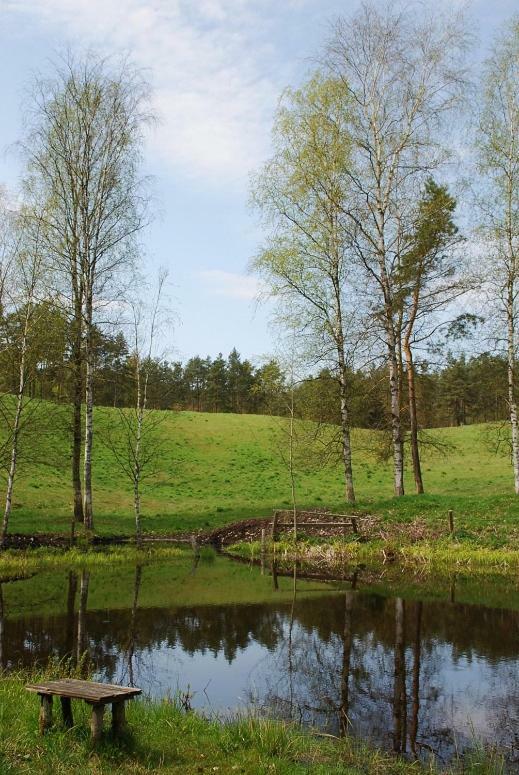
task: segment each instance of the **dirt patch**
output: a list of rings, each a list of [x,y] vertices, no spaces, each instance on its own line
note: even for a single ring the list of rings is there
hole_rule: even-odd
[[[266,518],[244,520],[221,527],[205,533],[197,533],[197,541],[201,544],[211,544],[219,546],[227,546],[234,543],[260,541],[261,537],[261,532],[264,527],[269,538],[272,524],[272,517]],[[338,537],[344,535],[344,529],[341,525],[336,526],[332,525],[322,527],[319,523],[327,521],[327,514],[321,511],[317,512],[308,511],[300,521],[299,526],[300,533],[312,537],[320,537],[325,538]],[[353,515],[356,516],[360,536],[372,537],[380,521],[374,517]],[[279,533],[291,533],[291,526],[279,527]],[[334,521],[330,517],[330,522]]]
[[[37,534],[33,535],[12,533],[8,535],[5,542],[5,549],[17,549],[22,550],[35,549],[44,547],[49,548],[70,548],[70,537],[59,534]],[[90,543],[95,546],[110,545],[128,543],[130,539],[124,536],[113,536],[107,537],[93,536]]]
[[[236,543],[260,541],[263,527],[269,539],[272,523],[272,517],[246,519],[207,531],[177,533],[173,535],[143,536],[144,543],[191,543],[194,538],[199,545],[211,545],[219,547],[225,547]],[[445,534],[445,530],[441,528],[433,528],[419,519],[409,523],[383,523],[379,517],[362,515],[351,515],[356,517],[360,537],[367,540],[380,539],[386,542],[397,539],[404,539],[408,541],[434,540]],[[52,534],[12,534],[7,537],[6,548],[24,550],[43,547],[68,548],[70,544],[69,536]],[[327,514],[322,511],[307,511],[301,520],[299,526],[300,535],[323,539],[344,536],[344,527],[331,525],[324,527],[313,524],[327,521]],[[107,537],[93,536],[90,544],[97,546],[132,544],[134,538],[120,535]],[[280,527],[280,533],[291,533],[291,526]]]
[[[48,547],[64,548],[69,546],[70,541],[63,536],[50,534],[38,534],[34,535],[18,534],[9,534],[6,539],[5,544],[5,548],[10,549],[26,549]]]
[[[223,546],[241,542],[246,542],[259,541],[261,538],[261,531],[263,527],[268,531],[271,524],[271,519],[266,518],[262,519],[252,519],[244,520],[221,527],[205,533],[198,534],[197,539],[199,543]]]

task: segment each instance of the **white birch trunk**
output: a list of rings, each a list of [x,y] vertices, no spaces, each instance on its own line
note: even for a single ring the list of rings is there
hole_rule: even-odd
[[[509,411],[511,430],[512,459],[514,474],[514,481],[515,493],[519,495],[519,437],[518,416],[516,396],[515,371],[516,356],[515,337],[514,282],[510,278],[507,302],[507,367]]]
[[[135,445],[134,456],[133,477],[134,491],[134,507],[136,534],[136,541],[140,545],[142,536],[140,493],[141,466],[140,462],[142,434],[146,397],[147,380],[146,380],[144,392],[144,398],[141,397],[141,373],[140,358],[136,354],[136,380],[137,384],[136,405],[136,413],[137,421]]]
[[[293,531],[294,541],[297,541],[297,515],[296,492],[295,482],[294,459],[294,390],[293,375],[292,377],[291,394],[290,413],[289,436],[289,473],[291,490],[291,494],[293,514]]]
[[[12,442],[10,462],[7,483],[5,504],[0,537],[0,545],[4,546],[6,542],[10,517],[12,508],[12,499],[18,459],[18,446],[25,390],[26,378],[26,360],[31,306],[29,305],[26,313],[22,338],[20,359],[19,366],[19,375],[18,390],[16,398],[16,406],[12,432]]]
[[[345,480],[345,494],[348,502],[353,503],[356,501],[353,480],[351,442],[349,412],[347,403],[348,397],[347,380],[346,369],[344,361],[344,350],[339,346],[338,351],[339,377],[340,397],[341,432],[342,450],[342,458]]]
[[[93,514],[92,479],[93,416],[94,401],[93,388],[93,379],[94,375],[92,331],[93,324],[91,292],[87,292],[85,316],[85,362],[86,366],[85,381],[85,434],[84,457],[84,498],[83,507],[85,528],[92,531],[94,527]]]

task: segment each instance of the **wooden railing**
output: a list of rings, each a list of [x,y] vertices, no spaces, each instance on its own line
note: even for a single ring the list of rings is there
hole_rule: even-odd
[[[296,511],[295,522],[297,530],[303,532],[307,529],[332,527],[337,528],[341,528],[345,531],[351,529],[354,534],[359,534],[359,522],[363,518],[353,515],[335,514],[323,512]],[[277,541],[282,528],[288,528],[290,529],[294,527],[294,512],[290,510],[274,510],[271,526],[271,539],[274,543]],[[307,519],[310,517],[314,518],[319,517],[323,520],[316,521]]]

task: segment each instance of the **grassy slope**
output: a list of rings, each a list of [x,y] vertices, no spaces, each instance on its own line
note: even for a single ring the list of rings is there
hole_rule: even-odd
[[[145,485],[143,501],[146,531],[166,532],[214,526],[242,518],[268,514],[272,508],[287,505],[289,491],[286,470],[276,450],[276,436],[279,432],[279,419],[260,416],[184,413],[167,413],[159,429],[163,439],[158,458],[159,475]],[[433,521],[452,507],[457,512],[457,527],[486,531],[498,541],[504,529],[515,524],[519,515],[519,505],[513,495],[511,470],[507,458],[492,452],[487,442],[488,429],[482,426],[436,430],[434,435],[455,446],[446,457],[431,451],[424,454],[423,467],[427,496],[392,499],[391,463],[381,463],[367,449],[374,436],[368,431],[354,431],[356,485],[360,509],[381,514],[390,519],[405,520],[419,517]],[[12,532],[63,531],[67,529],[71,503],[67,439],[60,422],[50,421],[51,430],[32,443],[34,461],[25,463],[16,487],[11,528]],[[96,447],[94,476],[96,519],[96,532],[101,533],[133,532],[131,488],[101,440],[117,415],[112,409],[101,408],[96,411]],[[300,474],[298,484],[300,506],[321,506],[343,509],[341,470],[337,465]],[[412,483],[408,474],[407,489],[412,493]]]

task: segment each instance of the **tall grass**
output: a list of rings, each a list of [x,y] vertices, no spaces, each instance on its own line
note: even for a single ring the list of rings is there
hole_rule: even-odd
[[[73,548],[69,549],[45,548],[31,549],[23,551],[17,550],[0,551],[0,580],[13,576],[24,576],[42,570],[82,567],[87,568],[100,568],[133,563],[145,564],[155,561],[165,561],[179,558],[185,555],[185,550],[179,547],[152,547],[148,546],[140,549],[136,547],[105,547],[101,549],[91,548]]]

